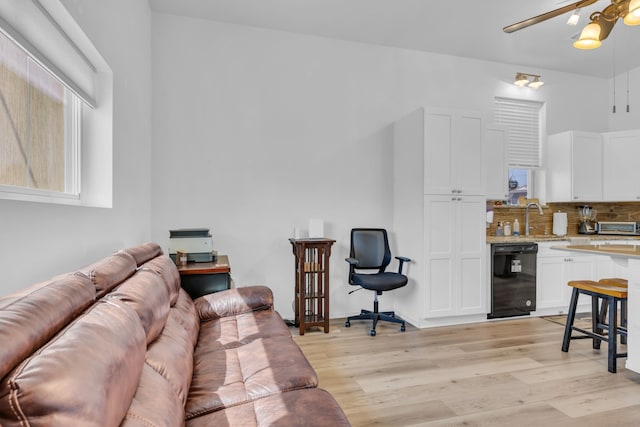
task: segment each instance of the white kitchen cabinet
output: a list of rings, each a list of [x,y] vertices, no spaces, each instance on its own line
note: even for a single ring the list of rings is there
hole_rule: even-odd
[[[420,108],[394,123],[393,174],[393,238],[397,243],[397,253],[412,259],[407,267],[408,285],[394,292],[394,309],[402,317],[415,326],[422,327],[476,321],[486,316],[485,240],[486,226],[486,203],[483,193],[481,140],[482,134],[477,114],[464,114],[458,111]],[[468,153],[453,147],[457,138],[470,145]],[[452,176],[452,164],[458,169],[462,164],[466,170]],[[453,182],[468,182],[468,185],[454,185]],[[477,134],[470,139],[459,136]],[[478,194],[469,195],[465,191]]]
[[[425,317],[429,318],[478,314],[486,314],[486,285],[484,280],[485,220],[484,222],[485,200],[483,196],[435,195],[425,195],[424,200],[424,281],[426,286]]]
[[[608,201],[635,201],[640,200],[640,181],[637,176],[638,166],[638,160],[640,157],[640,131],[624,131],[622,132],[612,132],[604,135],[603,154],[604,166],[603,170],[604,178],[604,199]]]
[[[597,256],[580,254],[576,255],[550,249],[551,246],[568,244],[566,242],[552,242],[548,243],[539,243],[536,277],[537,292],[536,311],[542,314],[552,314],[567,313],[572,289],[566,284],[573,280],[597,280]],[[590,310],[590,301],[584,298],[580,302],[580,311]]]
[[[507,151],[508,133],[506,126],[498,125],[489,125],[485,130],[483,141],[483,151],[484,161],[483,167],[484,175],[485,195],[486,199],[495,200],[505,200],[509,198],[508,181],[508,164]]]
[[[423,128],[424,136],[424,194],[459,194],[482,195],[484,191],[483,185],[482,144],[483,131],[482,126],[482,117],[478,112],[448,109],[427,108],[422,110],[424,124]]]
[[[547,140],[545,154],[546,180],[546,196],[548,202],[599,201],[603,200],[603,138],[601,134],[573,131],[569,131],[549,136]]]

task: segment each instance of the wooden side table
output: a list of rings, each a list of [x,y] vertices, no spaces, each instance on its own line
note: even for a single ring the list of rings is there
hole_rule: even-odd
[[[329,272],[331,248],[335,240],[320,238],[308,238],[306,239],[288,239],[291,243],[295,260],[295,325],[299,327],[299,335],[304,335],[306,329],[315,326],[323,327],[325,333],[329,333]]]
[[[181,287],[194,299],[203,295],[224,290],[230,288],[230,269],[228,256],[224,255],[218,255],[216,261],[210,262],[192,262],[182,266],[177,266],[181,279]]]

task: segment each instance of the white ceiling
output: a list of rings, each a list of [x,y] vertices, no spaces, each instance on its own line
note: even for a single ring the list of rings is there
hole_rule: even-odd
[[[628,27],[620,21],[598,50],[583,51],[573,48],[571,37],[580,31],[588,22],[588,17],[594,10],[601,10],[609,4],[609,0],[601,0],[582,10],[579,25],[574,27],[566,24],[569,13],[510,34],[501,31],[505,26],[568,4],[574,1],[550,0],[261,0],[149,0],[152,10],[172,14],[358,42],[425,51],[514,64],[514,70],[536,74],[541,68],[605,78],[609,78],[640,66],[640,26]]]

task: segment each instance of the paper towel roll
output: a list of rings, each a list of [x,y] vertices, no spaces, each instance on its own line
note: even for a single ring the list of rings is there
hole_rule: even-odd
[[[559,236],[563,236],[567,234],[567,213],[561,212],[555,212],[553,215],[553,234]]]

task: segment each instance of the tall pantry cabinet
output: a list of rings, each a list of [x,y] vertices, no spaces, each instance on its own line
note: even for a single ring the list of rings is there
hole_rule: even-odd
[[[450,109],[420,108],[395,123],[394,130],[394,230],[399,252],[413,260],[408,271],[411,282],[396,298],[397,311],[413,324],[424,326],[451,323],[451,318],[442,322],[443,318],[472,315],[486,315],[486,287],[484,282],[485,218],[485,204],[482,163],[482,116],[476,112]]]

